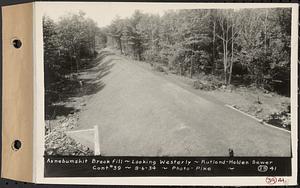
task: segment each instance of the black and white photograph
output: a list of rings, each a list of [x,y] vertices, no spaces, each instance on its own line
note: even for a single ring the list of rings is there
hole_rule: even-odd
[[[291,32],[292,8],[248,8],[184,9],[179,6],[170,9],[166,6],[152,8],[146,5],[140,6],[85,5],[55,6],[50,5],[44,8],[42,24],[43,28],[44,101],[45,117],[45,156],[92,156],[187,157],[291,157],[291,126],[297,126],[291,124]]]

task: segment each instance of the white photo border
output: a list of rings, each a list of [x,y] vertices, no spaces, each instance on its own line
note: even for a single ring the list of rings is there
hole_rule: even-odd
[[[33,19],[34,23],[34,90],[34,175],[34,182],[38,183],[57,184],[75,184],[98,185],[186,185],[226,186],[241,186],[246,185],[250,186],[267,185],[266,181],[266,177],[261,176],[255,177],[182,177],[94,177],[82,178],[78,177],[74,178],[44,178],[44,135],[45,131],[44,114],[44,77],[43,54],[43,46],[42,17],[44,13],[43,8],[50,4],[58,6],[63,6],[70,7],[74,4],[83,3],[91,6],[95,5],[108,4],[111,6],[147,6],[154,9],[157,6],[166,6],[170,9],[221,9],[244,8],[292,8],[291,57],[291,127],[292,149],[292,176],[278,177],[276,178],[284,178],[286,181],[275,185],[297,185],[297,171],[298,167],[297,160],[298,156],[297,149],[298,128],[297,115],[298,97],[297,99],[298,85],[298,17],[298,4],[294,3],[165,3],[159,2],[155,3],[121,2],[34,2],[34,15]]]

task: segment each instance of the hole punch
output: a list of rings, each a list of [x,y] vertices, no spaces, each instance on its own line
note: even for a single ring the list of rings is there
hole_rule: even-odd
[[[12,145],[13,150],[17,151],[18,150],[21,148],[22,144],[20,140],[15,140]]]
[[[18,49],[21,48],[22,44],[21,40],[17,39],[15,39],[12,41],[12,45],[16,48]]]

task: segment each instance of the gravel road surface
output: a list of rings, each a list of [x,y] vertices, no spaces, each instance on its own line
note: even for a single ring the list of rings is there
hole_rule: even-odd
[[[98,66],[107,66],[105,76],[100,78],[103,86],[102,89],[91,97],[79,115],[79,129],[92,129],[94,125],[98,125],[101,155],[112,156],[229,156],[228,149],[233,149],[235,156],[290,156],[291,147],[290,144],[290,133],[260,124],[259,122],[223,105],[204,98],[181,87],[175,83],[173,83],[154,73],[140,66],[135,62],[116,55],[110,54],[100,61]]]

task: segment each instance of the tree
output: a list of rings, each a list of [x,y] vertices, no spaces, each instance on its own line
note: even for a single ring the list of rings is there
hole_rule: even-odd
[[[45,85],[45,104],[47,105],[53,102],[56,99],[50,93],[53,89],[53,83],[57,82],[60,78],[61,77],[60,72],[61,74],[60,65],[61,67],[59,56],[59,51],[58,51],[60,44],[59,45],[58,35],[56,27],[56,25],[53,20],[46,16],[44,16],[43,19],[43,32],[44,54],[44,69],[45,75],[44,73]]]
[[[69,14],[64,16],[60,18],[59,22],[57,24],[58,36],[61,43],[61,49],[65,54],[67,61],[71,63],[70,66],[66,65],[67,69],[71,68],[69,72],[74,72],[78,73],[81,67],[80,60],[82,56],[90,56],[94,54],[95,48],[95,39],[97,28],[96,23],[90,19],[85,18],[85,12],[80,12],[77,14]]]
[[[233,10],[220,10],[218,13],[218,18],[217,16],[219,27],[220,33],[215,34],[217,37],[222,40],[223,48],[223,56],[224,76],[224,82],[226,85],[230,84],[232,75],[233,60],[234,46],[234,41],[237,36],[239,32],[239,29],[235,26],[239,23],[236,21],[237,17],[233,14],[235,14]],[[231,59],[229,60],[230,51],[229,50],[229,46],[231,43]]]
[[[46,104],[50,104],[61,97],[64,90],[64,88],[70,88],[76,81],[76,76],[86,65],[80,62],[82,58],[93,58],[95,54],[96,35],[98,32],[98,28],[96,24],[93,20],[86,18],[84,12],[80,12],[77,14],[68,14],[60,18],[59,22],[55,22],[45,15],[43,18],[43,31],[44,53],[45,84],[45,98]],[[90,60],[87,64],[92,62]]]
[[[123,53],[139,60],[144,60],[152,65],[163,66],[182,75],[188,75],[192,78],[194,74],[204,73],[209,74],[223,78],[225,85],[235,83],[251,84],[255,83],[256,87],[263,87],[270,90],[274,89],[278,91],[275,87],[289,83],[290,57],[290,9],[285,9],[277,8],[275,9],[214,9],[208,10],[204,9],[172,10],[166,11],[163,16],[148,14],[137,11],[130,17],[125,19],[115,19],[107,30],[108,45],[117,47]]]
[[[116,43],[117,48],[119,49],[121,54],[123,53],[122,44],[121,37],[122,39],[124,24],[124,20],[120,19],[120,18],[118,15],[112,22],[112,23],[109,27],[109,37],[111,37],[112,43],[114,46]]]

